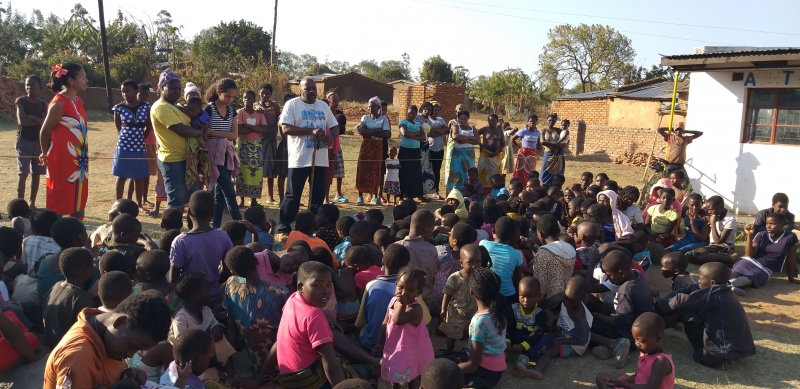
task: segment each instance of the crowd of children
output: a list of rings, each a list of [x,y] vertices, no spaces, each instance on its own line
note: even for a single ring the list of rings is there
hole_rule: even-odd
[[[506,185],[503,176],[493,176],[491,194],[478,196],[471,171],[463,187],[448,194],[445,205],[433,213],[406,199],[394,208],[390,224],[379,209],[342,217],[333,204],[297,213],[295,230],[278,244],[263,208],[252,206],[243,219],[212,229],[214,195],[202,190],[191,195],[185,216],[189,229],[184,233],[184,211],[170,208],[162,214],[163,234],[157,243],[143,233],[136,202],[119,199],[110,209],[108,222],[89,235],[81,221],[43,209],[32,210],[24,200],[15,199],[8,205],[13,227],[0,227],[0,250],[3,260],[0,372],[39,358],[44,350],[50,350],[43,387],[176,387],[181,388],[258,387],[273,381],[285,388],[373,387],[379,378],[398,388],[495,387],[507,368],[506,355],[514,355],[516,376],[542,380],[550,359],[592,355],[622,369],[631,350],[640,350],[635,376],[598,373],[597,387],[673,387],[677,369],[662,342],[665,328],[682,328],[693,348],[694,361],[715,368],[752,356],[756,352],[744,310],[735,295],[764,285],[773,273],[786,269],[789,281],[797,283],[795,257],[798,243],[786,194],[776,194],[772,205],[744,229],[747,239],[743,257],[733,253],[736,220],[718,195],[705,200],[693,192],[676,199],[680,177],[657,183],[643,210],[637,207],[638,189],[619,186],[604,174],[584,173],[580,183],[565,188],[560,175],[553,186],[542,185],[535,170],[525,184],[516,176]],[[661,264],[661,276],[672,280],[671,292],[663,297],[649,285],[650,269]],[[250,375],[237,376],[233,362],[239,351],[248,357]],[[444,349],[434,350],[431,335],[447,338]],[[696,282],[687,271],[689,263],[701,264]]]

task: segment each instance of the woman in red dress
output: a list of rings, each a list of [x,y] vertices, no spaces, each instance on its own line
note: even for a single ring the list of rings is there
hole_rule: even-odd
[[[86,90],[87,82],[86,73],[80,65],[72,63],[53,65],[49,86],[55,94],[48,107],[48,112],[40,133],[40,143],[43,151],[40,157],[40,164],[47,167],[47,177],[46,182],[47,192],[46,207],[59,215],[76,217],[83,220],[88,194],[88,159],[87,120],[82,100],[77,96],[78,92]]]

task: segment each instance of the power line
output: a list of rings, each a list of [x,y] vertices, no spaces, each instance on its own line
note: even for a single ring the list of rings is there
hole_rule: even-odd
[[[716,26],[697,25],[693,24],[647,20],[632,19],[626,18],[603,16],[581,14],[551,11],[527,8],[509,7],[506,6],[505,9],[527,11],[552,14],[560,15],[575,16],[604,19],[639,22],[668,25],[687,27],[692,27],[736,31],[770,34],[793,36],[800,36],[798,33],[792,33],[773,31],[755,30],[735,28]],[[496,7],[496,5],[461,1],[447,0],[440,0],[447,2],[492,7]]]
[[[488,14],[536,21],[557,24],[565,24],[562,22],[528,17],[517,15],[511,15],[463,7],[451,6],[418,0],[409,0],[409,1],[437,6],[441,7],[458,9],[462,10],[478,12],[485,14]],[[733,44],[729,43],[696,39],[670,36],[622,30],[616,30],[618,31],[630,34],[642,35],[656,37],[697,42],[711,43],[729,46],[736,46]]]

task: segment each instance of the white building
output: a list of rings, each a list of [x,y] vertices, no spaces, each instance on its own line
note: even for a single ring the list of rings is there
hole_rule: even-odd
[[[772,196],[778,191],[788,194],[796,214],[800,206],[800,133],[800,48],[706,47],[700,47],[691,55],[662,56],[661,64],[683,72],[691,72],[690,107],[686,119],[686,129],[703,131],[704,135],[688,146],[686,169],[690,177],[693,188],[707,197],[718,195],[725,199],[727,205],[737,213],[752,214],[771,205]]]

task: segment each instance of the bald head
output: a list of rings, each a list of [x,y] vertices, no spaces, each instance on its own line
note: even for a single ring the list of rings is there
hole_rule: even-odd
[[[710,281],[714,281],[715,285],[725,285],[729,281],[730,277],[730,269],[726,266],[720,262],[709,262],[704,264],[699,268],[698,273],[706,278]]]
[[[595,223],[588,222],[584,222],[579,224],[577,230],[579,238],[584,237],[587,239],[599,239],[601,232],[600,227]]]
[[[317,94],[317,90],[315,81],[310,77],[305,77],[300,80],[300,92],[302,101],[309,104],[313,104],[316,100]]]
[[[519,286],[520,291],[526,290],[524,291],[534,292],[538,293],[540,289],[540,282],[537,278],[530,276],[520,279]]]

